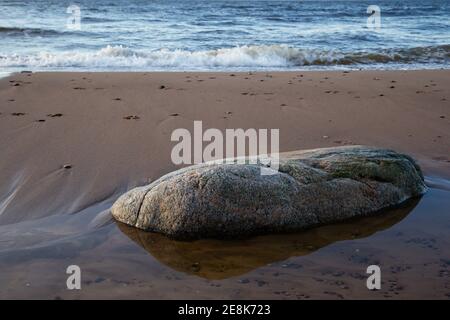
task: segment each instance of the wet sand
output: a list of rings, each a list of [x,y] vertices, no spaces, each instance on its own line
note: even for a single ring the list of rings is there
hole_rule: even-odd
[[[58,73],[16,74],[0,80],[0,264],[0,298],[274,298],[278,299],[341,298],[433,298],[448,299],[450,295],[449,229],[450,225],[450,70],[430,71],[388,71],[244,73]],[[177,243],[158,235],[139,234],[112,221],[107,210],[121,193],[132,187],[143,184],[177,168],[170,160],[170,152],[175,143],[170,142],[171,132],[177,128],[193,129],[193,120],[202,120],[204,128],[280,128],[280,151],[353,144],[362,144],[390,148],[413,155],[424,170],[431,191],[415,203],[384,215],[292,235],[260,237],[237,243],[206,241],[190,243]],[[67,290],[65,268],[71,264],[79,264],[83,273],[83,289],[75,292]],[[367,290],[365,268],[370,264],[380,264],[382,271],[382,290],[375,292]]]

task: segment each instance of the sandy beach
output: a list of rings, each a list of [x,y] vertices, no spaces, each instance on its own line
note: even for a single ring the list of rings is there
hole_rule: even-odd
[[[0,298],[211,298],[283,298],[290,299],[315,298],[446,298],[450,296],[449,250],[450,238],[445,230],[449,226],[450,158],[450,70],[424,70],[420,71],[308,71],[239,73],[229,72],[136,72],[80,73],[70,72],[18,73],[0,80],[0,257]],[[136,235],[113,222],[107,211],[118,195],[133,187],[144,184],[178,168],[170,160],[171,150],[175,143],[170,141],[171,132],[178,128],[193,129],[193,120],[202,120],[204,128],[280,129],[280,151],[357,144],[388,148],[414,156],[424,171],[432,191],[418,202],[398,214],[401,227],[390,220],[360,224],[375,226],[355,236],[350,225],[331,230],[338,236],[317,242],[319,232],[301,236],[315,248],[304,251],[284,248],[282,243],[297,240],[263,238],[247,244],[262,247],[265,240],[275,244],[274,252],[285,252],[265,257],[256,256],[245,266],[236,266],[236,256],[231,257],[225,274],[217,277],[217,268],[196,275],[195,261],[214,255],[216,243],[176,245],[156,236],[148,241],[156,244],[156,252],[136,243]],[[380,258],[389,270],[384,291],[374,293],[365,289],[363,265]],[[84,266],[86,277],[83,290],[74,293],[65,290],[65,266],[74,262]],[[177,255],[189,248],[199,254],[177,260]],[[160,246],[176,253],[172,261],[167,261]],[[378,232],[387,229],[382,238]],[[320,274],[325,280],[316,280]]]

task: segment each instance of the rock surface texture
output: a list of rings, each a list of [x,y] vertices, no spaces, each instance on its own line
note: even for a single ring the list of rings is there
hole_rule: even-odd
[[[113,216],[116,220],[141,229],[162,233],[177,239],[214,238],[228,238],[275,232],[289,232],[360,216],[364,216],[401,203],[410,198],[422,195],[426,190],[422,173],[419,167],[411,157],[388,150],[362,146],[347,146],[341,147],[297,151],[280,154],[279,172],[272,175],[261,175],[261,164],[228,164],[208,163],[191,166],[167,174],[149,185],[132,189],[120,197],[114,204],[111,210]]]

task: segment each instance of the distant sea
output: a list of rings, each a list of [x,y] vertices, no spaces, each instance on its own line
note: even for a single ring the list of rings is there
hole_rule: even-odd
[[[195,70],[238,70],[361,69],[425,69],[450,68],[450,0],[397,1],[393,0],[352,1],[250,0],[101,0],[89,1],[39,0],[35,1],[15,0],[0,0],[0,74],[22,70],[41,70],[140,71],[147,70],[170,71]],[[378,10],[368,9],[369,5],[377,5],[380,10],[378,19]],[[366,21],[370,15],[375,23],[368,26]]]

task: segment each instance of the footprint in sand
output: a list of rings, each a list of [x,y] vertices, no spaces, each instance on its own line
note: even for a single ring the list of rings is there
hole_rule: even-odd
[[[123,117],[123,119],[130,120],[136,120],[140,119],[140,117],[135,115],[131,115],[129,116]]]

